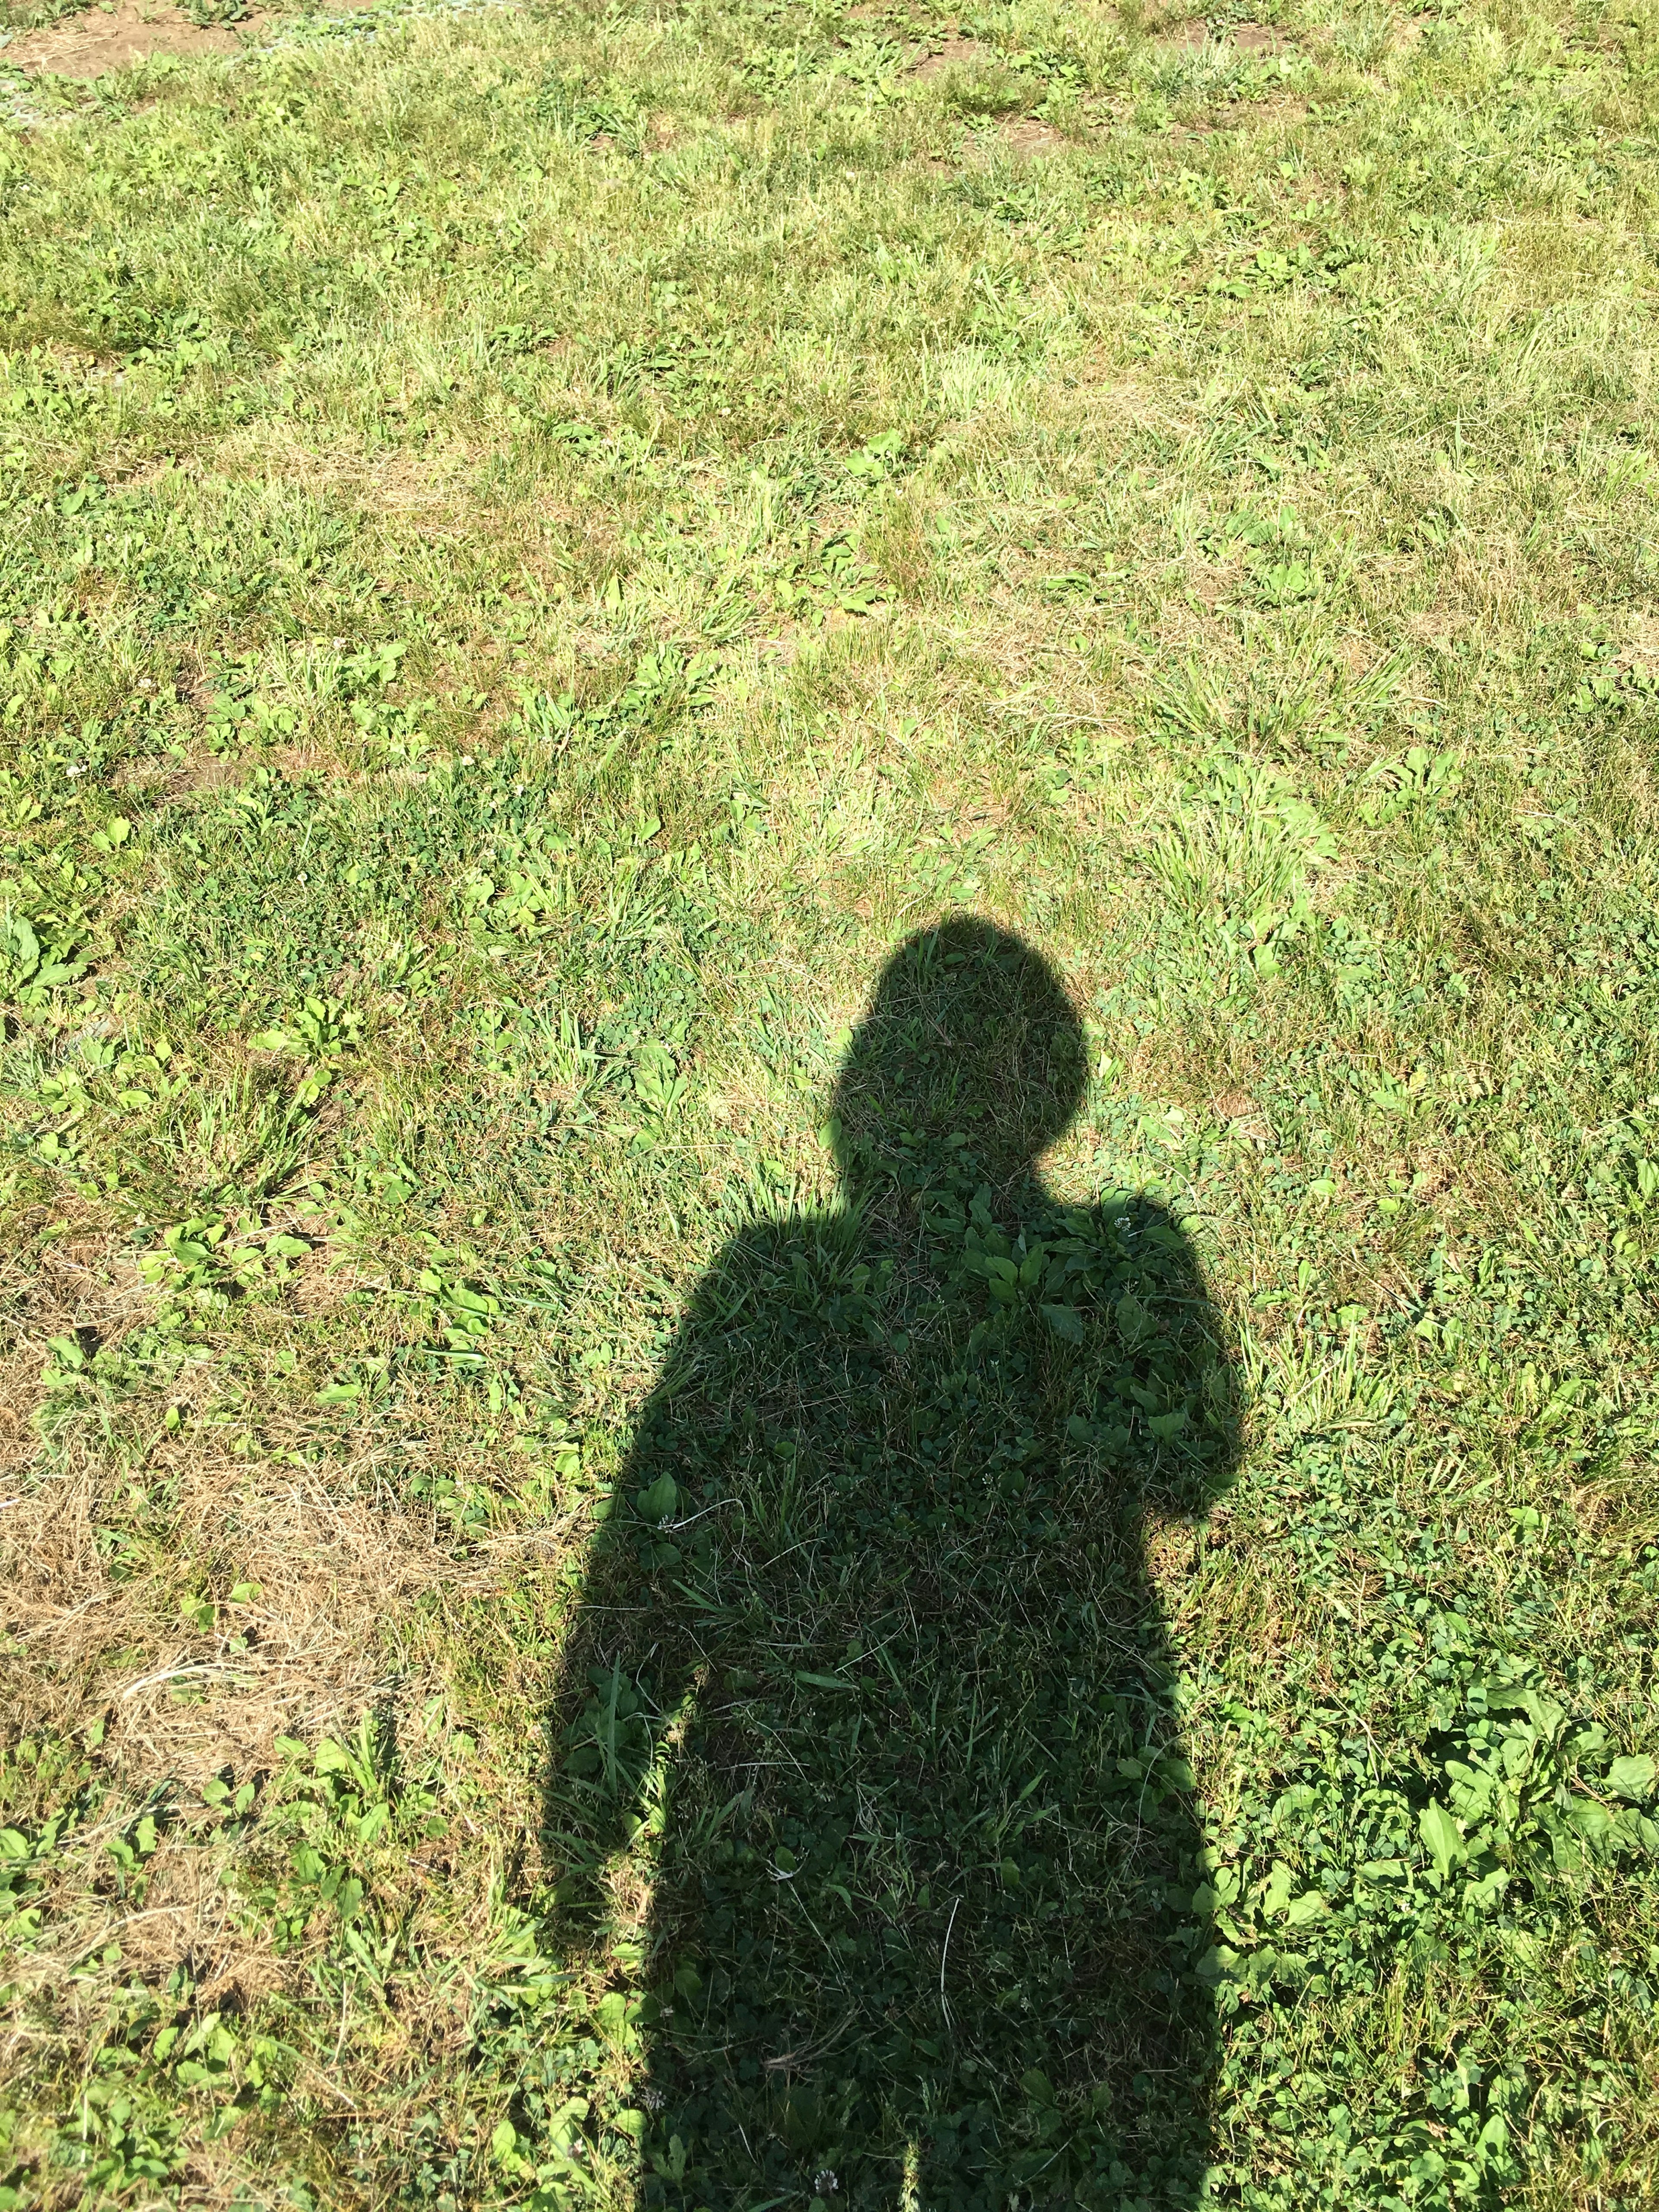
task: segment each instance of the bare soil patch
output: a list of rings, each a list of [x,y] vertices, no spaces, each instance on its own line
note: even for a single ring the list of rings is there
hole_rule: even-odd
[[[1000,125],[1000,133],[1009,152],[1022,160],[1057,151],[1065,143],[1062,135],[1051,125],[1033,118],[1009,119]]]
[[[932,50],[915,67],[914,74],[923,80],[938,77],[954,67],[967,67],[986,58],[986,50],[972,39],[963,35],[951,35]]]
[[[1287,52],[1294,48],[1296,40],[1270,27],[1246,21],[1224,27],[1219,34],[1212,34],[1210,24],[1202,17],[1195,17],[1173,28],[1164,43],[1171,46],[1194,48],[1201,46],[1215,36],[1215,43],[1231,43],[1242,52],[1252,53]]]
[[[112,13],[97,7],[15,40],[4,51],[5,61],[32,74],[52,74],[87,80],[134,65],[156,54],[189,55],[231,52],[245,42],[258,19],[252,17],[234,27],[199,27],[178,9],[156,0],[118,0]]]
[[[162,53],[183,58],[234,52],[253,41],[276,17],[277,11],[253,9],[239,23],[202,27],[165,0],[117,0],[113,8],[95,7],[17,38],[0,51],[5,63],[33,75],[52,74],[88,82]],[[369,0],[332,0],[331,13],[369,4]]]

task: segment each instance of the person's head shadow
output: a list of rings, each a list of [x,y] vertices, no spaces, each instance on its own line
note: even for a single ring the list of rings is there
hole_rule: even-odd
[[[1148,1525],[1194,1517],[1230,1475],[1237,1447],[1228,1346],[1188,1240],[1161,1204],[1127,1189],[1073,1206],[1044,1186],[1036,1163],[1071,1127],[1087,1090],[1084,1032],[1068,996],[1041,955],[993,923],[963,916],[910,939],[889,960],[842,1062],[831,1120],[844,1203],[740,1231],[702,1279],[647,1407],[591,1566],[556,1705],[545,1837],[575,1940],[641,1961],[644,2200],[692,2211],[771,2203],[927,2208],[1195,2203],[1206,2158],[1212,2021],[1200,1826],[1176,1723],[1173,1660],[1147,1553]]]
[[[835,1094],[836,1152],[848,1194],[868,1200],[925,1190],[927,1167],[969,1163],[996,1189],[1012,1192],[1071,1127],[1086,1088],[1085,1039],[1074,1007],[1047,962],[1020,939],[981,918],[963,915],[908,939],[888,961],[839,1071]]]

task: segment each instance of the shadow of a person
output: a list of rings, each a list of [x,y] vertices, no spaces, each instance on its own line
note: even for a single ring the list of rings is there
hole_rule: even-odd
[[[1034,951],[990,923],[963,917],[911,939],[891,957],[848,1053],[836,1097],[842,1208],[745,1229],[704,1279],[649,1402],[591,1565],[555,1704],[545,1838],[574,1943],[639,1945],[645,2203],[718,2212],[776,2207],[1177,2207],[1196,2203],[1207,2160],[1212,2000],[1195,1966],[1208,1942],[1191,1775],[1181,1755],[1170,1651],[1146,1565],[1147,1526],[1198,1516],[1231,1470],[1235,1432],[1225,1341],[1184,1237],[1157,1205],[1125,1193],[1079,1210],[1045,1191],[1033,1164],[1069,1125],[1085,1089],[1082,1031],[1061,986]]]

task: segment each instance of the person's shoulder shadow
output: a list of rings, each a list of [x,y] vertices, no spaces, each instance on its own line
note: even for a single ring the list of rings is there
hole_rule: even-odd
[[[744,1230],[704,1277],[643,1415],[615,1510],[595,1548],[554,1712],[544,1835],[572,1942],[641,1962],[646,2200],[687,2209],[796,2203],[937,2207],[1195,2203],[1208,2158],[1213,2005],[1202,1972],[1201,1834],[1175,1715],[1173,1659],[1146,1558],[1149,1526],[1197,1516],[1231,1474],[1237,1431],[1227,1344],[1186,1237],[1160,1206],[1127,1192],[1071,1208],[1044,1190],[1032,1164],[1072,1119],[1083,1089],[1077,1018],[1039,956],[993,926],[963,919],[910,942],[889,963],[836,1093],[845,1209]]]

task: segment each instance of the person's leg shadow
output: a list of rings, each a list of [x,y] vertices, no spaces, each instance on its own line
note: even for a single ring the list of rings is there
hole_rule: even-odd
[[[845,1211],[758,1226],[735,1238],[702,1283],[652,1398],[590,1571],[553,1716],[545,1838],[574,1942],[612,1940],[632,1911],[645,1957],[645,2202],[673,2208],[947,2207],[1194,2205],[1208,2162],[1213,2006],[1202,1975],[1201,1835],[1172,1701],[1173,1662],[1146,1561],[1148,1527],[1200,1513],[1232,1470],[1236,1428],[1226,1341],[1182,1234],[1157,1206],[1126,1194],[1081,1212],[1046,1193],[1034,1164],[1071,1121],[1084,1091],[1083,1037],[1063,989],[1036,952],[989,923],[963,918],[913,939],[893,956],[850,1050],[836,1096]]]

